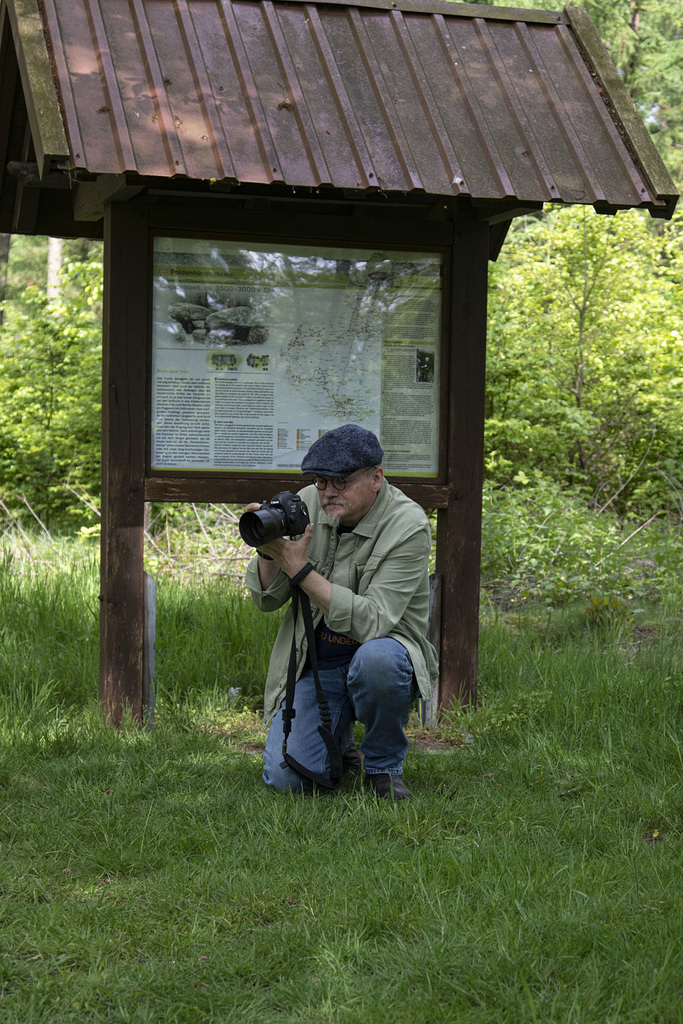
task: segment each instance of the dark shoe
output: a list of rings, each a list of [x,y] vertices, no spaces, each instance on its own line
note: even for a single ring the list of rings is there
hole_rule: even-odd
[[[408,798],[411,796],[410,792],[402,781],[401,775],[393,775],[389,773],[366,774],[364,778],[365,787],[379,798],[396,801]]]
[[[352,747],[342,754],[343,778],[355,778],[360,776],[361,772],[361,759],[359,751],[354,747]]]

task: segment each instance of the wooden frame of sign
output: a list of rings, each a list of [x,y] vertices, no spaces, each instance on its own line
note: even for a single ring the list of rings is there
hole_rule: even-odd
[[[150,462],[152,294],[152,254],[155,237],[179,235],[201,239],[218,237],[281,244],[302,243],[352,248],[409,249],[442,253],[444,271],[441,332],[438,445],[438,472],[429,479],[391,473],[390,480],[426,509],[437,509],[437,572],[442,578],[440,646],[440,706],[475,700],[477,669],[487,280],[490,226],[467,205],[396,206],[282,201],[256,197],[249,199],[185,197],[144,191],[130,200],[108,204],[105,214],[105,295],[103,325],[103,421],[100,696],[110,721],[119,724],[126,707],[139,722],[144,718],[145,664],[145,589],[143,563],[145,502],[157,501],[243,503],[302,485],[299,473],[174,469],[152,470]]]

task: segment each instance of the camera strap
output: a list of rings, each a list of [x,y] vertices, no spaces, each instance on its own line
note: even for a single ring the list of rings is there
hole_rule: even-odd
[[[312,612],[308,595],[300,589],[296,583],[291,583],[291,594],[293,621],[293,633],[288,668],[285,701],[282,709],[283,725],[283,741],[282,746],[283,760],[282,767],[289,765],[296,773],[322,787],[333,790],[341,785],[343,772],[341,747],[332,730],[332,721],[328,702],[319,678]],[[296,630],[299,608],[303,619],[316,692],[316,698],[321,721],[318,730],[327,750],[330,764],[330,778],[315,773],[306,768],[287,753],[287,741],[296,712],[294,705],[294,698],[296,682]]]

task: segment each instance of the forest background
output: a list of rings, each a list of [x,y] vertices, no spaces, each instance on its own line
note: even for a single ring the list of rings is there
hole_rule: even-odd
[[[261,783],[263,737],[257,708],[277,618],[256,611],[239,584],[244,558],[230,507],[153,507],[145,559],[158,585],[154,729],[106,729],[97,703],[100,428],[101,246],[86,242],[5,236],[0,371],[0,910],[0,1015],[4,1024],[210,1022],[329,1024],[484,1024],[672,1024],[683,1002],[681,740],[683,551],[683,211],[666,224],[634,211],[607,218],[586,209],[552,207],[514,224],[498,261],[490,267],[481,627],[478,706],[445,713],[428,733],[412,717],[406,771],[413,799],[397,805],[369,800],[360,780],[347,780],[333,799],[276,799]],[[683,5],[677,0],[585,0],[679,188],[683,181]]]
[[[578,596],[600,601],[657,595],[680,580],[683,499],[683,210],[666,223],[634,210],[603,217],[586,208],[549,206],[543,213],[514,221],[501,255],[490,271],[486,419],[483,580],[487,593],[501,605],[536,597],[554,605]],[[4,297],[0,335],[0,508],[6,531],[35,529],[86,538],[97,534],[100,462],[101,245],[87,241],[1,236],[0,241],[0,292]],[[668,0],[585,0],[588,8],[675,181],[683,182],[683,7]],[[234,534],[234,518],[223,510],[155,508],[150,538],[163,529],[168,556],[170,529],[203,531],[208,519]]]

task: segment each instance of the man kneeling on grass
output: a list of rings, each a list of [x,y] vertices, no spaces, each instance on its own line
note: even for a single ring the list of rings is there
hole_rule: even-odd
[[[343,775],[360,775],[362,759],[353,744],[353,726],[356,719],[366,726],[361,748],[365,786],[380,799],[399,800],[411,796],[401,777],[408,741],[404,731],[413,699],[419,694],[428,699],[437,671],[436,652],[426,639],[429,597],[428,564],[431,543],[430,526],[422,509],[383,477],[383,450],[374,434],[356,425],[346,425],[327,432],[313,444],[302,461],[302,474],[313,479],[299,494],[310,513],[310,523],[298,540],[280,536],[261,545],[247,568],[246,580],[256,605],[265,612],[280,608],[291,598],[290,581],[294,581],[311,601],[319,678],[329,709],[329,728],[342,755]],[[264,782],[278,790],[310,791],[316,786],[309,776],[330,779],[330,744],[324,741],[311,657],[301,616],[297,616],[296,637],[294,706],[286,748],[289,758],[283,761],[283,736],[288,715],[284,702],[294,627],[292,607],[288,608],[273,646],[265,693],[265,717],[270,726],[265,749]],[[306,771],[303,775],[290,765],[292,760]],[[247,510],[259,510],[254,502]]]

